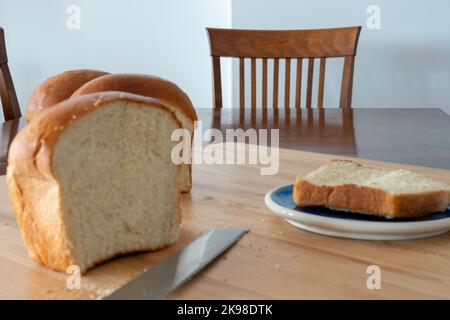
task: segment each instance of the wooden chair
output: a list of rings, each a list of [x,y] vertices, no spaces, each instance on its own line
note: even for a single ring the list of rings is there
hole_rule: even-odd
[[[319,81],[317,107],[323,109],[323,102],[326,58],[344,58],[344,63],[341,86],[340,103],[341,108],[351,108],[354,65],[357,45],[361,27],[349,27],[347,28],[304,30],[247,30],[207,28],[210,45],[210,51],[212,58],[213,82],[213,102],[215,108],[222,108],[222,95],[220,57],[226,57],[239,58],[240,82],[240,107],[245,108],[245,76],[244,67],[246,58],[251,58],[251,107],[256,109],[256,65],[257,59],[262,59],[262,109],[267,108],[267,89],[268,59],[273,59],[274,63],[273,77],[273,107],[278,109],[279,65],[280,59],[285,59],[285,89],[284,104],[285,108],[289,108],[290,94],[291,60],[296,59],[296,80],[295,107],[300,109],[301,101],[302,71],[303,59],[308,59],[306,108],[311,108],[315,58],[320,60]]]
[[[1,101],[3,108],[3,112],[5,121],[7,121],[21,117],[20,109],[13,83],[8,64],[4,34],[4,30],[0,26],[0,95]]]

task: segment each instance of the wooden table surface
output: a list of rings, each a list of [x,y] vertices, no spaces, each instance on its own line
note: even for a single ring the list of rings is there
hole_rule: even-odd
[[[292,149],[324,153],[345,155],[370,159],[450,169],[450,116],[440,109],[436,108],[371,108],[337,109],[333,108],[323,109],[300,109],[280,110],[268,109],[265,114],[260,110],[253,111],[249,108],[243,113],[240,109],[225,108],[221,109],[198,109],[197,113],[205,128],[216,128],[223,130],[237,128],[280,128],[280,147]]]
[[[202,121],[203,129],[216,128],[222,130],[238,128],[246,129],[251,128],[280,128],[280,146],[284,148],[324,153],[345,155],[378,160],[396,162],[440,168],[450,169],[450,116],[443,111],[435,108],[403,109],[390,108],[386,109],[379,108],[365,109],[322,109],[280,110],[268,109],[265,114],[262,110],[252,111],[249,107],[243,114],[240,109],[232,108],[224,108],[220,110],[210,108],[197,109],[198,117]],[[8,146],[18,129],[26,124],[24,118],[0,124],[1,139],[0,144],[0,175],[5,173]]]
[[[49,270],[35,263],[28,257],[9,203],[4,175],[0,180],[0,299],[52,299],[56,298],[95,299],[118,287],[212,228],[228,226],[250,227],[251,231],[228,252],[171,296],[176,299],[266,299],[337,299],[356,298],[360,299],[397,298],[407,299],[426,298],[450,298],[450,234],[427,239],[406,241],[367,241],[342,239],[322,236],[293,228],[264,206],[264,194],[275,187],[291,183],[296,175],[305,174],[337,156],[294,150],[299,148],[296,143],[289,149],[280,149],[280,170],[276,176],[261,176],[256,165],[193,165],[193,193],[183,195],[181,203],[183,219],[180,241],[174,246],[152,253],[130,255],[112,260],[93,269],[83,276],[80,290],[68,290],[66,286],[67,274]],[[390,115],[401,121],[409,111],[422,116],[428,132],[416,127],[420,119],[402,122],[403,133],[398,133],[394,141],[406,143],[412,150],[404,150],[405,146],[398,144],[389,149],[383,144],[392,145],[392,140],[381,140],[379,128],[368,120],[383,118],[373,110],[353,110],[354,147],[348,147],[347,138],[333,138],[327,135],[320,137],[320,130],[311,127],[310,137],[317,139],[317,145],[309,145],[305,139],[301,148],[320,148],[314,151],[327,151],[326,145],[330,145],[335,154],[376,155],[376,151],[381,150],[383,156],[401,162],[423,162],[429,166],[448,168],[444,162],[450,158],[440,147],[449,145],[449,117],[439,110],[402,110],[398,109]],[[369,265],[378,265],[382,270],[381,290],[370,290],[366,288],[367,275],[366,270]],[[401,165],[445,182],[450,183],[450,170]],[[339,124],[339,110],[325,113],[325,120],[329,119],[330,129],[322,129],[326,132],[345,130]],[[358,160],[364,163],[394,169],[399,164],[385,163],[370,160]],[[206,127],[207,117],[218,113],[210,111],[198,112]],[[282,136],[289,137],[287,128],[285,133],[280,132],[281,143],[285,148],[289,144]],[[223,117],[227,112],[222,110],[223,129],[230,124],[230,118]],[[361,136],[370,146],[361,145],[360,130],[368,130]],[[362,129],[364,122],[373,129]],[[384,123],[384,130],[395,132]],[[414,140],[408,142],[407,130]],[[385,120],[388,124],[392,118],[386,116]],[[368,134],[373,130],[373,138]],[[432,138],[425,138],[428,133]],[[383,133],[386,139],[390,136]]]
[[[342,239],[322,236],[293,228],[265,207],[264,194],[275,187],[291,183],[297,174],[306,174],[334,156],[293,150],[280,149],[280,172],[274,176],[261,176],[256,165],[195,165],[193,171],[193,189],[191,194],[183,195],[181,203],[183,221],[180,241],[176,245],[153,253],[139,254],[118,258],[92,269],[81,280],[81,290],[66,290],[66,274],[49,270],[31,261],[28,257],[6,195],[5,177],[0,177],[0,284],[0,298],[39,299],[68,298],[94,299],[125,283],[143,271],[213,228],[228,226],[248,227],[252,230],[224,255],[170,297],[178,299],[336,299],[356,298],[360,299],[395,298],[407,299],[426,298],[450,298],[450,234],[427,239],[406,241],[370,241]],[[381,290],[369,290],[366,286],[367,277],[366,270],[369,265],[378,265],[381,269]],[[445,182],[450,182],[450,172],[446,170],[405,166]],[[371,161],[360,161],[369,164],[392,169],[398,165]]]

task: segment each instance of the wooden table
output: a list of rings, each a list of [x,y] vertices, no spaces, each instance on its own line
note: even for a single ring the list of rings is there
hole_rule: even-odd
[[[403,109],[394,108],[350,109],[322,109],[278,110],[268,109],[265,113],[260,110],[253,111],[249,108],[243,112],[239,109],[224,108],[220,110],[208,109],[198,109],[198,116],[206,128],[217,128],[223,131],[230,128],[280,128],[280,146],[284,148],[324,153],[345,155],[378,160],[405,163],[439,168],[450,169],[450,116],[440,109],[433,108]]]
[[[335,109],[285,110],[280,108],[278,112],[269,108],[265,113],[261,110],[253,111],[249,108],[243,113],[240,109],[226,108],[219,110],[209,109],[197,109],[198,116],[203,125],[203,129],[216,128],[222,130],[238,128],[246,129],[251,128],[280,128],[280,146],[284,148],[332,154],[336,154],[440,168],[450,169],[450,117],[442,110],[433,108],[421,109]],[[4,174],[6,166],[7,149],[10,142],[19,129],[25,125],[24,118],[0,124],[1,139],[0,144],[0,174]]]
[[[0,298],[38,299],[71,298],[95,299],[124,283],[202,234],[215,227],[232,226],[250,227],[251,231],[237,245],[170,297],[178,299],[242,299],[259,298],[290,299],[403,298],[407,299],[424,298],[450,298],[450,233],[429,239],[406,241],[361,241],[326,237],[293,228],[265,207],[263,199],[266,192],[277,186],[291,183],[297,174],[305,174],[336,156],[295,150],[280,149],[280,170],[276,176],[261,176],[256,165],[195,165],[193,171],[193,189],[191,194],[183,195],[181,203],[183,221],[180,241],[174,246],[152,253],[134,255],[118,258],[94,268],[83,277],[81,290],[66,290],[67,275],[49,270],[31,261],[28,257],[11,210],[6,190],[5,177],[0,177]],[[440,136],[419,141],[419,150],[413,149],[403,158],[398,150],[402,151],[403,146],[399,145],[389,151],[401,162],[430,160],[429,165],[445,167],[444,162],[433,162],[433,149],[425,144],[426,140],[433,146],[449,145],[450,135]],[[378,265],[382,272],[381,290],[369,290],[366,286],[367,275],[366,270],[369,265]],[[443,169],[403,166],[450,184],[450,172]],[[440,124],[449,123],[449,118],[437,110],[429,111],[415,111],[421,115],[428,114]],[[359,110],[353,114],[353,127],[358,128],[356,119],[365,119],[376,112],[370,109],[368,114]],[[368,160],[359,160],[364,163],[393,169],[399,165]],[[338,150],[350,150],[343,138],[334,140]],[[435,130],[429,126],[430,132],[445,132],[448,128],[436,126]],[[383,144],[367,137],[367,141],[374,141],[372,151]],[[356,153],[369,148],[356,143]],[[422,148],[426,148],[430,158],[421,157]],[[337,109],[332,123],[338,123],[339,119]],[[436,149],[437,154],[444,158],[446,152]],[[390,156],[387,148],[382,156]],[[401,135],[407,144],[406,132]],[[414,137],[419,138],[419,134],[426,135],[423,130]],[[354,130],[354,134],[357,138],[360,131]],[[411,134],[416,131],[411,124]],[[406,116],[407,112],[395,111]]]

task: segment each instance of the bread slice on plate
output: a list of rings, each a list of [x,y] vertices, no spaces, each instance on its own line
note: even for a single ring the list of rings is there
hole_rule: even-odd
[[[10,149],[7,172],[8,187],[15,214],[29,253],[34,260],[52,269],[63,271],[75,264],[83,272],[97,264],[120,254],[158,249],[177,242],[180,222],[178,174],[181,167],[171,162],[171,151],[175,144],[171,139],[171,132],[182,127],[173,112],[158,100],[125,93],[107,92],[69,99],[39,114],[15,138]]]
[[[450,203],[450,186],[444,183],[436,181],[420,175],[412,171],[401,169],[390,171],[364,166],[352,161],[342,160],[333,160],[314,171],[303,177],[297,177],[294,184],[293,199],[298,206],[324,206],[334,209],[395,218],[407,218],[423,216],[431,213],[446,211]]]

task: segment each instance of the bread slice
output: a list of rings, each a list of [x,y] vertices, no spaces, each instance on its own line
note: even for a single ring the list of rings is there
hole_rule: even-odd
[[[94,79],[86,83],[73,93],[72,97],[98,92],[111,91],[118,91],[131,93],[141,95],[158,99],[173,111],[182,125],[190,134],[191,139],[190,143],[192,146],[192,140],[194,136],[194,122],[197,121],[197,115],[195,109],[188,96],[175,84],[162,78],[150,75],[134,74],[108,74]],[[191,192],[192,182],[191,164],[183,164],[181,170],[180,188],[182,192]]]
[[[67,99],[79,88],[84,84],[98,77],[109,74],[106,72],[97,70],[83,69],[78,70],[71,70],[56,75],[49,78],[43,82],[34,90],[27,103],[25,116],[28,122],[30,121],[42,111],[54,105]]]
[[[294,184],[293,199],[298,206],[325,206],[330,208],[360,213],[397,218],[406,218],[422,216],[435,212],[446,211],[450,203],[450,186],[422,176],[412,171],[400,169],[392,171],[388,171],[364,166],[352,161],[334,160],[303,177],[297,177]]]
[[[175,144],[171,139],[171,132],[182,127],[171,110],[155,99],[117,92],[108,92],[69,99],[41,113],[18,134],[11,145],[8,162],[7,175],[8,187],[15,214],[29,253],[34,260],[56,270],[65,271],[70,265],[76,265],[84,272],[95,265],[119,254],[141,251],[155,250],[177,242],[180,222],[178,176],[180,167],[171,162],[171,151]]]

